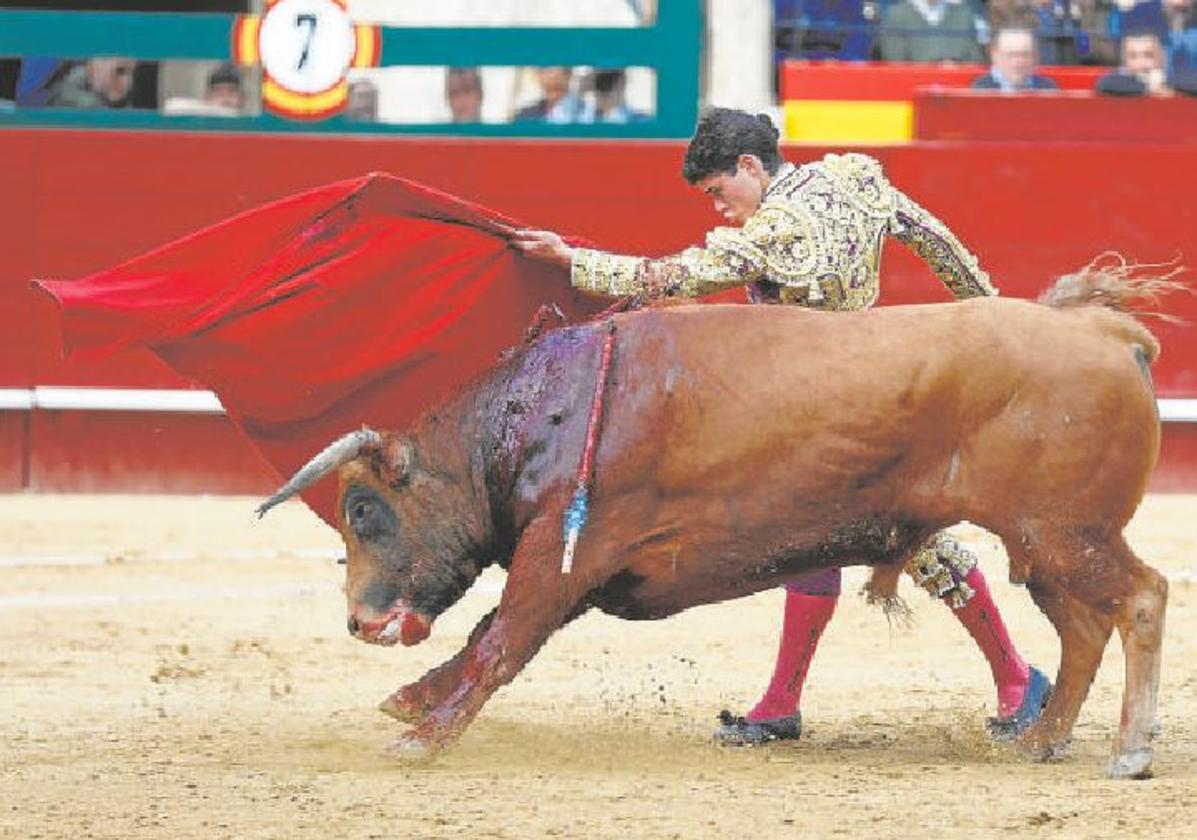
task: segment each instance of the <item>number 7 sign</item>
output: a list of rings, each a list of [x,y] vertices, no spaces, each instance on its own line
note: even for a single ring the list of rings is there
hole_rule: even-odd
[[[346,76],[349,68],[379,66],[382,37],[377,26],[353,24],[348,13],[347,0],[268,0],[262,16],[238,16],[233,33],[233,59],[244,66],[262,65],[263,71],[262,93],[264,106],[271,112],[296,119],[322,119],[344,109],[348,91]]]

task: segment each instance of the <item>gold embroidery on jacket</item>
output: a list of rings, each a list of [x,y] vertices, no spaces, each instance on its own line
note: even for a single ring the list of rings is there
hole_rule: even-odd
[[[835,310],[868,308],[878,297],[881,256],[885,235],[893,235],[916,251],[957,298],[997,294],[978,262],[943,223],[888,183],[877,160],[862,154],[828,155],[820,161],[796,168],[788,164],[768,190],[762,204],[742,228],[717,227],[707,235],[704,247],[689,248],[679,254],[659,259],[620,256],[587,249],[576,249],[572,267],[572,284],[582,289],[610,295],[640,294],[646,297],[702,295],[744,283],[766,283],[780,287],[775,297],[782,302]]]

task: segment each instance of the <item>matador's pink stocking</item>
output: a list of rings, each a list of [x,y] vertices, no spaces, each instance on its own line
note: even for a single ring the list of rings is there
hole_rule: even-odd
[[[831,569],[803,577],[787,585],[783,625],[774,672],[766,693],[746,717],[748,721],[757,722],[793,715],[797,709],[805,679],[820,638],[836,607],[840,590],[840,569]]]
[[[983,652],[990,666],[998,695],[998,715],[1003,717],[1011,715],[1018,709],[1030,679],[1029,669],[1012,642],[980,568],[975,566],[962,578],[974,593],[964,606],[953,611]]]

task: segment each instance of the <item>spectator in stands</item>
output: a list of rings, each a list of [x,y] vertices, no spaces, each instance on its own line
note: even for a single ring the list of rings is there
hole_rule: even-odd
[[[1035,35],[1029,28],[1013,27],[1003,27],[995,31],[990,46],[991,66],[990,71],[974,80],[971,87],[975,89],[1015,92],[1031,90],[1055,90],[1059,87],[1052,79],[1035,73],[1037,59]]]
[[[537,79],[542,92],[541,98],[533,104],[517,111],[513,119],[517,122],[575,123],[587,120],[587,110],[581,98],[571,92],[572,68],[560,66],[542,67],[537,70]]]
[[[484,95],[480,70],[475,67],[450,67],[446,69],[445,84],[445,99],[449,109],[452,123],[475,123],[481,121],[481,109]]]
[[[217,64],[207,75],[200,97],[171,96],[162,103],[162,113],[169,115],[180,115],[230,117],[240,116],[244,111],[245,101],[241,72],[237,66],[229,63]]]
[[[1014,25],[1034,28],[1037,37],[1039,60],[1042,65],[1113,64],[1116,60],[1115,41],[1103,34],[1107,29],[1107,9],[1109,0],[989,0],[989,20],[995,28]]]
[[[46,104],[52,107],[93,108],[111,109],[131,107],[135,61],[127,58],[106,57],[94,58],[70,68],[47,93]]]
[[[644,114],[630,109],[625,100],[626,76],[625,71],[621,69],[595,70],[592,82],[595,97],[594,110],[587,121],[622,124],[646,121],[648,117]]]
[[[863,61],[870,59],[873,46],[873,26],[877,13],[877,3],[870,0],[774,0],[775,57],[778,62],[788,57]]]
[[[1197,72],[1197,20],[1194,15],[1193,0],[1139,0],[1128,7],[1116,9],[1110,15],[1110,31],[1117,37],[1130,32],[1151,32],[1156,34],[1164,48],[1166,72],[1174,87],[1178,84],[1188,92],[1189,82]]]
[[[1132,96],[1144,95],[1167,96],[1172,94],[1167,78],[1163,45],[1158,33],[1151,29],[1128,31],[1122,38],[1122,63],[1119,69],[1103,76],[1098,80],[1096,88],[1099,92],[1113,95]]]
[[[378,106],[378,87],[368,79],[361,78],[350,81],[348,85],[347,100],[344,112],[345,117],[350,121],[365,122],[377,122]]]
[[[209,74],[203,100],[207,104],[227,111],[233,115],[240,114],[245,103],[240,72],[236,66],[230,63],[222,63]]]
[[[977,36],[977,23],[970,5],[965,2],[949,2],[945,0],[900,0],[887,9],[883,17],[880,48],[882,58],[888,61],[980,63],[983,59],[983,55]]]

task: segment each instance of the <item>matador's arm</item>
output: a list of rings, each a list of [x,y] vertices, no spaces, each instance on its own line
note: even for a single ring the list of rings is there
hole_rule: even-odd
[[[583,248],[574,248],[571,263],[571,283],[581,290],[615,296],[635,294],[650,298],[673,296],[693,297],[761,279],[766,271],[765,232],[754,218],[743,228],[717,227],[707,235],[705,247],[691,247],[675,255],[657,259],[620,255]]]
[[[942,222],[899,190],[893,187],[895,208],[890,224],[890,233],[914,250],[926,263],[957,299],[997,295],[998,291],[991,283],[987,273],[981,269],[976,258]]]

